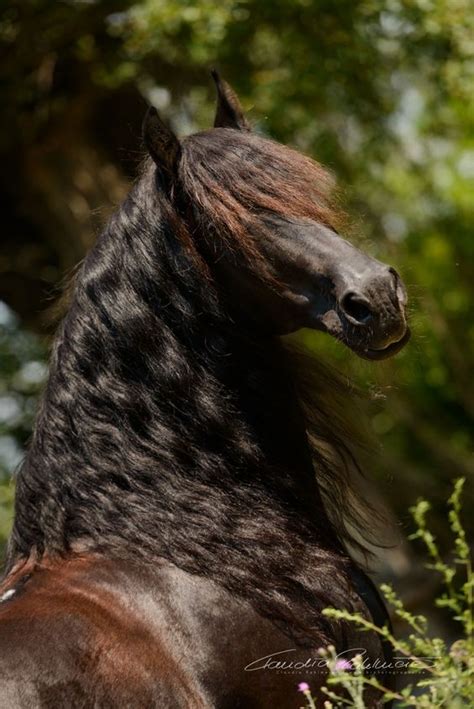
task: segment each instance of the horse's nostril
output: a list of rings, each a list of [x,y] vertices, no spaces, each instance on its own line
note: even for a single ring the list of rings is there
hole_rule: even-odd
[[[390,267],[389,272],[391,275],[392,281],[394,288],[394,293],[396,298],[398,302],[399,307],[404,307],[407,302],[407,293],[404,285],[395,269]]]
[[[393,285],[394,292],[398,293],[399,286],[401,282],[397,272],[391,266],[388,270],[390,275],[391,284]]]
[[[345,314],[354,322],[361,325],[366,325],[373,319],[373,314],[365,299],[350,291],[349,293],[345,294],[341,300],[340,304]]]

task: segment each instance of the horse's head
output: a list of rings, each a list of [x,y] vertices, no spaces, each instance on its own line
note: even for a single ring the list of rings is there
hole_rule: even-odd
[[[407,297],[403,283],[394,269],[363,253],[338,234],[338,215],[332,204],[333,183],[321,166],[297,152],[252,133],[234,91],[216,75],[218,102],[214,129],[191,136],[181,143],[151,108],[144,123],[144,138],[165,188],[185,219],[191,222],[191,231],[214,274],[234,313],[253,322],[263,331],[282,335],[306,327],[326,331],[361,356],[370,359],[382,359],[399,351],[409,339],[405,310]]]

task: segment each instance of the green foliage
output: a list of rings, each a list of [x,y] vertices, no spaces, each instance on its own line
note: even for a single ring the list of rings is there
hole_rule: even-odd
[[[22,451],[31,433],[39,389],[46,375],[45,350],[36,336],[19,328],[17,320],[13,314],[4,304],[0,303],[0,405],[0,552],[10,530],[12,513],[13,485],[10,475],[21,460]]]
[[[0,559],[9,534],[12,521],[12,513],[14,490],[13,483],[10,481],[3,481],[0,485]]]
[[[458,479],[448,503],[450,525],[454,539],[454,545],[451,562],[443,561],[434,536],[427,526],[426,515],[430,508],[429,503],[424,500],[419,501],[412,511],[417,530],[411,539],[420,539],[424,543],[430,559],[428,567],[434,569],[441,575],[444,591],[434,602],[446,610],[461,629],[460,638],[449,645],[444,639],[431,635],[426,617],[412,614],[389,585],[383,585],[381,589],[395,616],[410,629],[405,639],[395,638],[388,628],[378,628],[370,621],[360,615],[334,609],[327,609],[323,612],[329,617],[353,623],[362,630],[374,631],[391,644],[397,657],[406,658],[408,672],[413,679],[402,689],[392,690],[383,686],[375,674],[369,675],[361,655],[351,659],[351,667],[342,667],[333,646],[323,651],[329,670],[327,685],[323,691],[328,698],[324,705],[325,709],[336,707],[364,708],[367,688],[374,688],[380,692],[384,703],[395,699],[397,707],[413,707],[417,709],[454,709],[474,706],[474,668],[473,601],[474,577],[470,552],[466,539],[466,535],[460,516],[462,491],[465,479]],[[304,690],[308,707],[314,707],[314,702],[309,689]],[[346,695],[341,698],[339,690],[345,690]]]

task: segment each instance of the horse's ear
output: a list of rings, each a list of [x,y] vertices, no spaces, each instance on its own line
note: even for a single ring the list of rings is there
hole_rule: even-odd
[[[145,116],[142,129],[143,139],[147,149],[150,155],[157,166],[165,175],[166,179],[173,179],[177,172],[178,164],[181,153],[181,147],[178,139],[171,129],[165,124],[154,107],[149,107]]]
[[[217,93],[217,103],[214,127],[226,127],[249,131],[251,130],[250,124],[246,118],[238,98],[234,91],[228,83],[222,79],[216,70],[212,70],[211,73],[216,85]]]

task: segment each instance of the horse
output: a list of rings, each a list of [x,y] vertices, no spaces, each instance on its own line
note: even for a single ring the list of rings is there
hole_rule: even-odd
[[[76,272],[68,309],[58,329],[51,352],[49,372],[28,451],[17,474],[14,519],[0,591],[0,705],[6,707],[173,709],[299,708],[298,681],[308,680],[317,698],[328,672],[316,662],[318,649],[332,644],[339,653],[362,651],[373,660],[386,657],[377,635],[325,617],[322,610],[331,605],[385,623],[385,611],[374,587],[352,558],[355,527],[368,531],[352,472],[357,468],[357,417],[349,417],[350,386],[323,364],[291,350],[286,336],[306,327],[328,333],[361,357],[377,361],[397,353],[408,341],[405,287],[396,271],[359,250],[341,236],[343,223],[333,178],[311,158],[254,132],[233,89],[216,73],[217,107],[214,128],[180,139],[151,107],[142,126],[147,155],[139,177]],[[370,695],[366,706],[375,706],[378,698]]]

